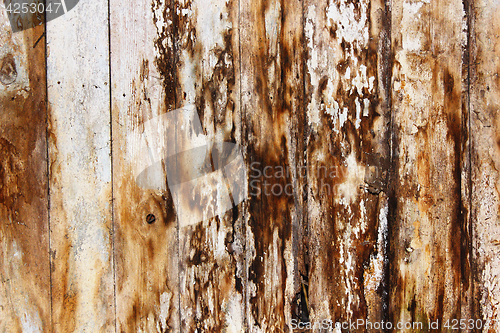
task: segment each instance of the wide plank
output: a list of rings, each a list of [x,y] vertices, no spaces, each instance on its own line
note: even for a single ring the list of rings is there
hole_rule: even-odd
[[[384,306],[387,302],[385,290],[388,226],[388,195],[387,182],[390,169],[391,153],[389,145],[391,116],[389,82],[390,10],[384,1],[305,1],[304,14],[307,51],[306,74],[307,151],[308,193],[307,207],[309,235],[309,284],[308,311],[310,324],[318,324],[325,320],[342,324],[360,320],[380,323],[384,318]],[[354,331],[366,332],[365,325],[354,326]]]
[[[115,248],[116,302],[117,332],[180,332],[178,265],[178,230],[176,213],[172,197],[167,188],[166,174],[161,163],[167,145],[176,144],[167,141],[169,128],[162,118],[166,113],[175,109],[176,101],[175,41],[174,36],[175,27],[174,2],[170,1],[138,1],[124,5],[121,1],[112,0],[110,5],[112,93],[113,155],[113,186],[115,229],[114,243]]]
[[[249,332],[281,332],[289,330],[292,320],[302,316],[303,301],[302,292],[306,287],[307,271],[305,259],[304,186],[306,179],[304,175],[304,166],[303,58],[304,54],[302,20],[302,3],[298,1],[245,1],[240,1],[241,64],[241,92],[243,115],[243,133],[245,140],[246,163],[249,170],[248,182],[249,198],[245,205],[245,224],[246,246],[245,264],[247,268],[246,301],[246,319]]]
[[[12,31],[4,4],[11,2],[4,1],[0,3],[0,240],[0,332],[51,332],[49,244],[48,213],[46,119],[47,115],[46,92],[45,49],[44,26],[17,32]]]
[[[467,91],[464,85],[464,54],[467,49],[467,22],[466,9],[463,1],[413,1],[400,0],[392,2],[392,51],[393,55],[392,80],[393,140],[394,172],[392,180],[394,195],[390,205],[390,269],[389,318],[394,325],[400,322],[405,325],[401,332],[407,332],[427,328],[438,320],[440,329],[447,319],[469,319],[466,298],[470,281],[469,270],[469,248],[461,243],[468,237],[466,206],[462,199],[463,190],[462,173],[467,157],[467,143],[462,134],[466,127],[467,113]]]
[[[237,1],[215,0],[198,0],[188,1],[176,0],[174,9],[176,26],[176,107],[190,112],[191,122],[186,126],[176,124],[176,152],[181,153],[196,147],[195,158],[212,165],[200,176],[178,187],[172,183],[174,175],[167,171],[170,192],[174,191],[176,210],[179,226],[179,279],[181,332],[244,332],[244,268],[243,255],[244,237],[242,226],[244,222],[240,203],[245,197],[244,164],[242,150],[239,61],[239,9]],[[236,144],[235,160],[228,160],[217,155],[217,148],[232,147],[229,143]],[[193,167],[183,156],[178,156],[176,169],[188,170]],[[231,165],[239,167],[243,173],[232,173]]]
[[[50,234],[51,240],[53,332],[115,332],[115,322],[112,232],[112,197],[110,110],[110,95],[108,15],[108,1],[89,0],[80,2],[75,8],[64,15],[47,23],[47,83],[49,115],[48,128],[49,142]]]

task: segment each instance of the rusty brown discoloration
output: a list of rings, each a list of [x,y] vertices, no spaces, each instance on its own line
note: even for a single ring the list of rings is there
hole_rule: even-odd
[[[113,165],[115,233],[115,274],[116,280],[117,332],[179,332],[178,251],[176,214],[172,197],[168,190],[151,190],[143,188],[137,182],[138,173],[148,166],[149,156],[146,147],[141,145],[140,135],[144,132],[144,123],[175,108],[176,102],[176,78],[175,67],[176,59],[175,36],[176,24],[172,1],[163,2],[155,1],[135,3],[125,9],[120,3],[112,4],[111,20],[117,25],[112,30],[112,67],[116,68],[112,75],[113,88]],[[165,189],[166,174],[159,176],[161,184],[152,184]],[[127,57],[130,52],[130,44],[138,58]],[[135,22],[133,26],[129,27],[128,22]],[[161,141],[160,136],[151,139]],[[156,217],[151,224],[151,216]]]
[[[461,1],[446,3],[396,1],[393,5],[393,31],[401,31],[392,38],[394,58],[392,86],[394,162],[394,197],[391,207],[393,214],[391,221],[390,301],[389,314],[391,321],[420,321],[426,325],[430,321],[444,321],[470,314],[466,297],[470,276],[462,261],[467,261],[469,250],[463,247],[462,240],[467,238],[465,205],[462,201],[462,173],[463,161],[467,159],[466,142],[463,135],[467,113],[466,96],[464,89],[462,64],[468,35],[463,31],[465,10]]]
[[[306,230],[304,223],[304,193],[305,175],[299,176],[299,167],[304,165],[304,155],[303,70],[302,4],[298,1],[243,1],[240,6],[241,10],[242,80],[242,102],[246,143],[247,164],[251,170],[249,181],[250,198],[247,203],[246,262],[248,271],[246,319],[251,330],[260,329],[267,332],[277,332],[288,331],[292,318],[301,317],[307,310],[300,293],[307,288],[307,264],[305,257],[304,237]]]
[[[386,181],[390,158],[388,141],[390,117],[388,98],[387,53],[389,30],[386,5],[381,1],[310,1],[305,4],[305,31],[308,45],[306,93],[309,98],[307,102],[307,118],[310,126],[307,142],[308,180],[309,187],[308,204],[310,272],[309,277],[309,300],[311,320],[316,322],[322,320],[345,321],[360,319],[367,319],[375,322],[383,319],[384,259],[387,210],[385,206]]]
[[[51,331],[48,223],[47,163],[45,126],[46,122],[45,63],[44,59],[45,49],[43,43],[34,49],[32,46],[43,31],[41,27],[15,34],[11,33],[8,21],[3,21],[3,15],[0,24],[0,43],[2,47],[0,58],[2,65],[0,77],[0,125],[0,236],[1,240],[0,256],[0,331],[11,332],[34,331]]]
[[[241,126],[241,111],[239,105],[239,77],[236,72],[239,67],[238,5],[237,1],[175,1],[174,9],[176,26],[175,37],[178,42],[176,53],[176,108],[194,105],[205,135],[208,141],[242,143]],[[243,262],[243,235],[241,231],[243,221],[239,205],[220,216],[184,227],[181,217],[179,235],[181,331],[185,332],[206,331],[240,331],[243,326],[244,299],[242,287],[244,277]],[[214,208],[206,197],[186,195],[193,202],[179,202],[187,207],[198,207],[206,213]],[[190,143],[176,140],[178,152],[185,150]],[[214,189],[219,184],[209,183]]]

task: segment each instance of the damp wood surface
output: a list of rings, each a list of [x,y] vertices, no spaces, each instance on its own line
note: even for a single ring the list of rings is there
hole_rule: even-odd
[[[392,323],[393,328],[380,329],[359,325],[330,329],[334,332],[451,332],[454,318],[460,332],[497,332],[500,318],[499,133],[500,4],[493,0],[271,0],[179,0],[122,2],[89,0],[42,26],[13,34],[4,6],[0,4],[0,232],[0,332],[320,332],[326,323],[363,321]],[[215,155],[217,143],[234,143],[247,175],[233,180]],[[207,146],[201,170],[193,170],[197,156],[182,153]],[[172,166],[176,175],[193,177],[184,187],[172,181]],[[245,193],[245,201],[237,203],[238,193]],[[395,327],[399,323],[410,323],[412,327]]]

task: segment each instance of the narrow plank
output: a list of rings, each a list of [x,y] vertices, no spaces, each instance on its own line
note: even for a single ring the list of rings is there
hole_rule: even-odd
[[[172,197],[166,186],[166,174],[162,167],[156,168],[166,150],[169,129],[161,117],[176,107],[175,35],[174,1],[138,1],[125,5],[120,1],[110,1],[112,90],[113,161],[115,236],[117,332],[180,332],[178,268],[178,235],[176,214]]]
[[[187,193],[176,190],[176,211],[179,223],[179,258],[181,326],[181,332],[244,332],[244,263],[243,258],[244,235],[241,227],[244,222],[240,205],[232,208],[234,204],[238,204],[236,188],[230,188],[233,192],[229,193],[224,181],[235,182],[242,189],[247,179],[238,179],[224,171],[226,180],[219,178],[221,170],[213,164],[210,172],[192,182],[193,188]],[[238,26],[239,12],[238,1],[214,0],[177,0],[175,5],[177,37],[178,42],[176,71],[177,79],[176,107],[192,110],[194,119],[200,118],[199,127],[191,124],[196,134],[187,140],[182,126],[176,125],[176,151],[182,152],[202,144],[206,145],[208,154],[212,143],[219,145],[224,142],[232,142],[242,147],[241,123],[239,61],[239,43]],[[177,168],[188,169],[188,165],[178,158]],[[188,222],[195,214],[199,216],[192,224]],[[216,159],[215,150],[211,151],[214,164]],[[228,201],[230,195],[234,198],[232,203]],[[170,190],[174,190],[170,184],[173,179],[169,178]],[[239,153],[242,168],[243,156]]]
[[[384,319],[386,254],[388,200],[387,195],[387,178],[391,156],[389,146],[390,122],[388,61],[390,36],[389,25],[390,12],[384,1],[317,1],[307,0],[304,7],[306,40],[308,53],[306,67],[306,109],[309,128],[307,135],[308,205],[309,249],[310,260],[308,309],[311,323],[319,323],[325,320],[342,323],[360,320],[380,323]],[[353,331],[367,331],[363,325]]]
[[[500,38],[498,34],[500,27],[500,5],[497,1],[480,0],[472,2],[471,53],[470,89],[471,109],[470,115],[471,159],[472,168],[471,173],[472,188],[471,209],[471,217],[473,240],[473,267],[475,307],[473,316],[477,319],[482,319],[485,326],[482,332],[498,332],[500,328],[500,260],[499,256],[500,230],[498,223],[500,216],[499,208],[500,196],[499,192],[500,178],[500,118],[499,114],[500,102],[499,94],[500,90],[499,72],[500,64],[499,54],[500,48]]]
[[[466,143],[462,135],[467,109],[463,80],[463,63],[464,47],[467,43],[465,7],[462,1],[401,1],[392,2],[392,47],[394,62],[392,71],[393,141],[395,170],[394,177],[394,198],[391,203],[390,274],[389,318],[394,324],[420,322],[427,328],[430,321],[443,325],[448,319],[460,319],[462,314],[467,314],[467,302],[462,301],[462,292],[466,290],[469,282],[468,263],[468,251],[460,242],[469,235],[464,228],[467,222],[462,201],[462,180],[461,169],[463,160],[467,158]],[[416,328],[400,330],[408,333]]]
[[[43,39],[36,45],[37,40],[44,32],[43,26],[13,34],[3,1],[0,5],[0,236],[1,240],[0,253],[0,332],[47,332],[51,330],[48,214],[46,124],[46,103],[45,44]]]
[[[51,243],[53,332],[115,332],[115,324],[112,236],[111,188],[110,103],[108,28],[108,1],[83,1],[67,14],[47,23],[47,78],[49,110],[49,147],[50,227]]]
[[[302,291],[307,288],[307,266],[304,246],[306,231],[304,223],[304,186],[306,179],[303,168],[304,164],[303,59],[304,54],[302,20],[302,1],[254,1],[242,0],[240,5],[241,73],[241,92],[247,165],[249,169],[249,200],[245,207],[246,259],[247,271],[246,300],[246,319],[249,332],[282,332],[288,330],[293,320],[302,316],[304,299]]]

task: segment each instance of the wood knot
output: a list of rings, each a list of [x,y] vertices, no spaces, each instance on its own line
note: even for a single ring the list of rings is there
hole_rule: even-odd
[[[17,73],[16,66],[14,58],[12,55],[13,54],[9,54],[3,58],[1,63],[0,72],[0,82],[5,85],[9,85],[16,81],[17,75]]]

